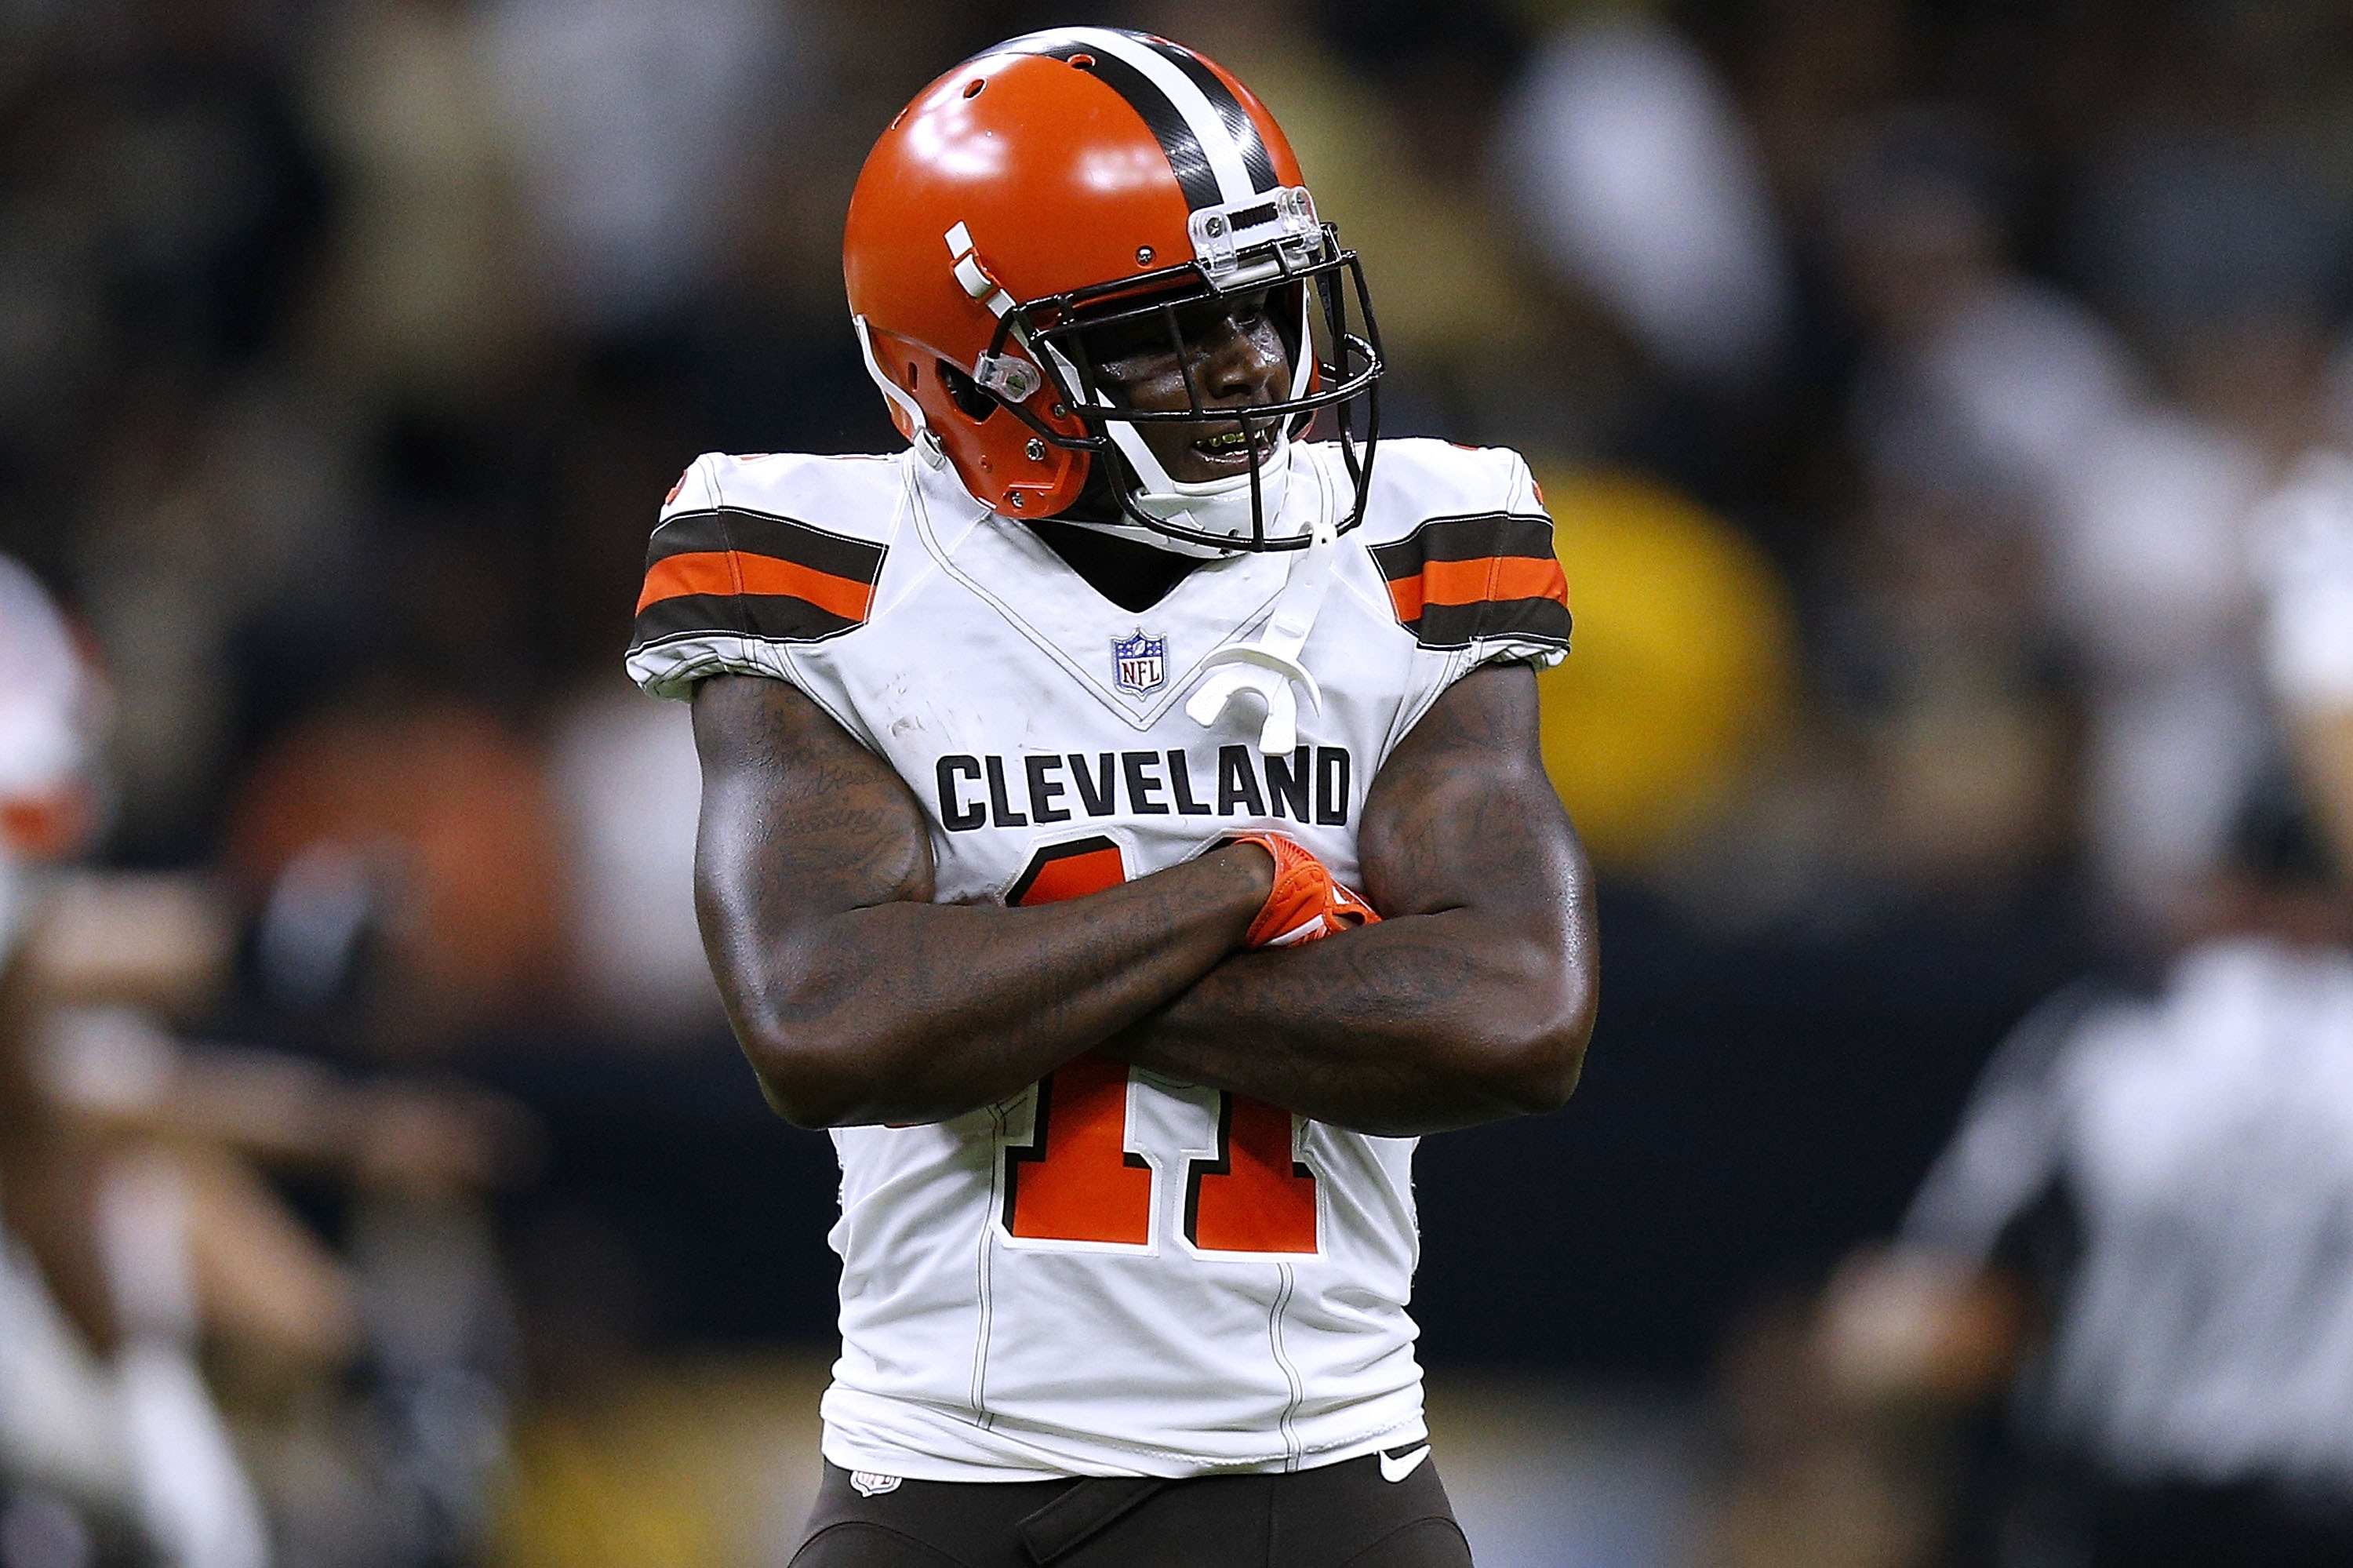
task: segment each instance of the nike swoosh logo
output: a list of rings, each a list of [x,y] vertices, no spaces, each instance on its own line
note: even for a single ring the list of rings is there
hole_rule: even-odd
[[[1430,1445],[1425,1444],[1401,1456],[1394,1457],[1385,1451],[1378,1454],[1379,1468],[1384,1480],[1390,1483],[1402,1482],[1430,1457]]]

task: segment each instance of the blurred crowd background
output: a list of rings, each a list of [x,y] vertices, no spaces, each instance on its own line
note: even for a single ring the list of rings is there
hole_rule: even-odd
[[[2327,713],[2353,705],[2337,627],[2353,621],[2327,524],[2352,512],[2353,230],[2353,12],[2322,0],[0,0],[0,806],[11,844],[0,917],[13,958],[0,1031],[0,1364],[37,1338],[129,1412],[132,1460],[71,1427],[72,1380],[0,1419],[0,1564],[122,1563],[176,1530],[188,1564],[303,1563],[778,1562],[806,1487],[832,1298],[830,1148],[772,1118],[728,1039],[695,936],[688,880],[699,779],[682,708],[639,696],[620,671],[653,508],[699,451],[896,449],[844,317],[838,238],[864,149],[925,81],[992,40],[1065,20],[1146,26],[1208,51],[1259,90],[1293,139],[1322,211],[1364,255],[1388,355],[1383,430],[1519,447],[1545,482],[1573,593],[1578,651],[1545,685],[1546,760],[1603,873],[1604,1006],[1583,1088],[1567,1112],[1426,1144],[1419,1319],[1475,1539],[1493,1563],[1990,1562],[1981,1476],[2021,1308],[1855,1248],[1895,1233],[1995,1049],[2036,1003],[2082,975],[2155,972],[2251,862],[2322,880],[2297,804],[2327,807]],[[2353,1497],[2353,1437],[2323,1497]]]

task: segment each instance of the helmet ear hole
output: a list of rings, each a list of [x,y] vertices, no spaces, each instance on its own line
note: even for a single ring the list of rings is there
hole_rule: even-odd
[[[997,399],[955,366],[943,359],[936,362],[936,373],[943,387],[957,409],[976,423],[984,422],[998,410],[999,405]]]

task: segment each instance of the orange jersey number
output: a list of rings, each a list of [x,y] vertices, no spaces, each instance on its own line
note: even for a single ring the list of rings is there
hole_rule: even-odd
[[[1029,1239],[1145,1245],[1149,1241],[1155,1172],[1125,1146],[1129,1069],[1092,1051],[1075,1058],[1043,1079],[1037,1088],[1034,1130],[1029,1146],[1006,1149],[1003,1218],[1010,1235]],[[1217,1157],[1191,1161],[1187,1175],[1185,1229],[1188,1241],[1208,1251],[1313,1254],[1318,1247],[1315,1178],[1293,1155],[1294,1118],[1288,1111],[1248,1097],[1219,1094]],[[1008,905],[1027,907],[1101,891],[1126,879],[1124,861],[1117,844],[1099,837],[1042,849],[1008,895]]]

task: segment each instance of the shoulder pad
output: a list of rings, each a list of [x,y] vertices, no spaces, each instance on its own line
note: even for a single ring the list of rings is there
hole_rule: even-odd
[[[904,475],[901,460],[885,456],[843,456],[790,453],[730,455],[712,452],[696,459],[661,509],[663,522],[686,512],[725,509],[787,518],[828,532],[887,545],[896,525]]]
[[[1555,550],[1552,527],[1524,460],[1507,449],[1471,449],[1436,440],[1412,440],[1380,446],[1363,534],[1366,549],[1378,570],[1398,620],[1425,649],[1477,649],[1485,655],[1555,661],[1569,643],[1570,624],[1566,579]]]
[[[1376,454],[1373,488],[1362,528],[1369,543],[1403,537],[1429,518],[1489,512],[1542,515],[1545,508],[1526,463],[1516,451],[1503,448],[1473,448],[1426,437],[1381,440]]]
[[[902,469],[892,460],[788,454],[750,457],[706,454],[691,465],[665,502],[649,544],[629,658],[632,674],[657,694],[678,694],[702,676],[727,670],[771,673],[780,645],[821,641],[855,630],[870,618],[899,511]]]

